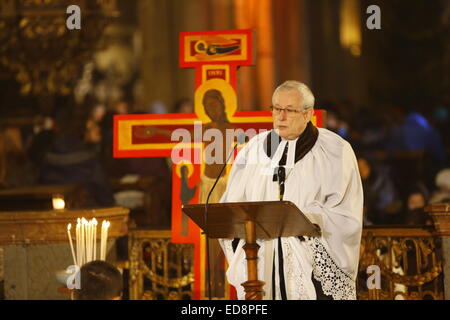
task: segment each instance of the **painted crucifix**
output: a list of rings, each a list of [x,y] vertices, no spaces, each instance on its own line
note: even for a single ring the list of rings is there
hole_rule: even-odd
[[[194,247],[194,299],[202,299],[206,297],[205,283],[207,266],[205,260],[205,239],[197,226],[182,213],[181,206],[187,204],[204,203],[210,190],[234,144],[235,138],[242,132],[246,132],[250,136],[272,128],[272,116],[270,111],[253,111],[243,112],[237,111],[236,83],[238,67],[253,65],[254,46],[253,30],[229,30],[225,31],[186,32],[180,33],[180,67],[185,68],[195,68],[195,101],[193,114],[161,114],[119,115],[114,117],[114,157],[172,157],[172,243],[192,243]],[[225,260],[218,241],[210,241],[211,277],[213,298],[224,299],[234,298],[234,291],[227,285],[225,277]],[[227,177],[230,166],[228,166],[210,197],[210,203],[218,202],[225,190]],[[322,114],[318,109],[312,121],[318,126],[322,125]]]

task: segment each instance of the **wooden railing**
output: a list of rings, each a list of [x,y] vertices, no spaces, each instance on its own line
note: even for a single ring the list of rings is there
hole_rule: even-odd
[[[129,295],[131,300],[187,300],[192,298],[194,277],[193,274],[193,246],[189,244],[177,244],[171,243],[171,232],[168,230],[157,231],[151,230],[132,230],[129,234]]]
[[[358,299],[363,300],[440,300],[444,299],[442,263],[442,256],[440,250],[440,240],[431,229],[402,227],[370,227],[364,229],[361,243],[359,273],[357,285],[358,291]],[[377,286],[376,276],[379,280]]]
[[[410,300],[433,299],[440,300],[444,298],[442,264],[442,260],[440,252],[440,238],[435,236],[432,230],[423,228],[391,227],[370,227],[363,230],[357,287],[358,300]],[[171,232],[166,231],[134,230],[129,233],[129,278],[130,299],[191,299],[193,291],[193,246],[186,244],[174,244],[170,242]],[[379,270],[380,288],[368,289],[367,281],[370,276],[367,272],[369,266],[377,266],[373,269]]]

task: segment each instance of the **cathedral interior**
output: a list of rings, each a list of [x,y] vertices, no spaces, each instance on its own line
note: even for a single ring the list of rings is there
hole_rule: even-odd
[[[282,0],[0,0],[0,300],[70,300],[70,291],[60,277],[72,262],[68,224],[75,226],[77,218],[108,220],[110,224],[105,259],[116,266],[123,275],[123,300],[176,300],[207,299],[204,269],[204,235],[179,241],[191,225],[180,231],[174,212],[182,219],[181,205],[200,203],[200,174],[195,166],[177,167],[166,153],[156,151],[120,156],[117,152],[118,119],[131,119],[135,115],[144,115],[169,122],[192,118],[198,107],[196,92],[200,78],[194,67],[182,67],[180,34],[229,30],[249,30],[252,37],[252,63],[239,65],[229,64],[235,87],[237,112],[270,112],[273,90],[284,81],[294,79],[308,84],[316,98],[315,109],[323,111],[322,125],[347,140],[355,151],[364,190],[364,217],[357,282],[357,299],[363,300],[444,300],[450,297],[450,238],[450,2],[446,0]],[[214,280],[213,299],[236,299],[236,294],[225,278],[226,267],[222,261]],[[381,275],[373,287],[368,281],[377,271]]]

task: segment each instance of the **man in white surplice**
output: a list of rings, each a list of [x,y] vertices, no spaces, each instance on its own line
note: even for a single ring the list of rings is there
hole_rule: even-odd
[[[337,135],[326,129],[315,127],[310,121],[313,115],[314,96],[306,85],[296,81],[286,81],[275,90],[272,99],[272,107],[274,130],[263,132],[252,138],[238,154],[231,170],[226,191],[219,202],[264,201],[287,200],[292,202],[314,223],[321,227],[322,237],[283,237],[271,240],[256,240],[260,247],[258,253],[258,278],[265,282],[263,299],[356,299],[355,281],[357,274],[362,226],[363,200],[363,190],[355,156],[350,144]],[[236,288],[239,299],[244,299],[245,293],[241,284],[247,280],[247,265],[243,248],[245,241],[241,239],[221,239],[220,241],[229,265],[227,272],[228,281]]]

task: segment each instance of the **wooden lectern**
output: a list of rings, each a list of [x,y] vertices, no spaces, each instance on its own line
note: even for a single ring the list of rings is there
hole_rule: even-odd
[[[310,236],[315,237],[320,236],[320,228],[316,225],[310,222],[308,218],[300,211],[296,205],[289,201],[262,201],[260,202],[246,202],[216,203],[208,205],[208,228],[206,228],[204,215],[205,209],[205,204],[186,205],[182,207],[183,212],[187,215],[203,230],[208,230],[206,236],[213,238],[233,239],[234,238],[244,238],[246,242],[243,248],[246,254],[248,273],[248,280],[242,284],[246,293],[245,300],[262,300],[264,282],[258,280],[257,269],[257,255],[259,247],[255,239],[273,239],[279,237],[302,236]]]

